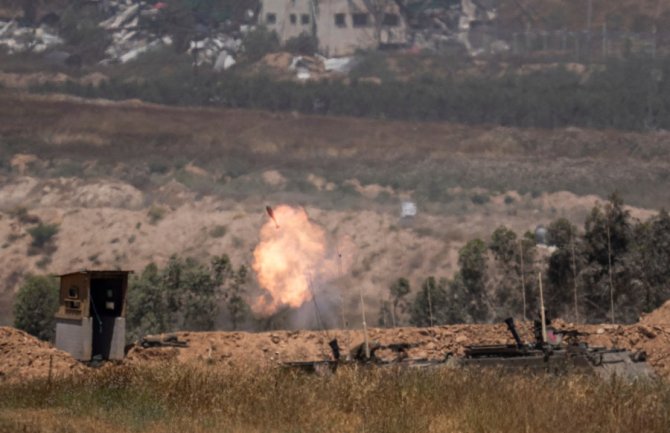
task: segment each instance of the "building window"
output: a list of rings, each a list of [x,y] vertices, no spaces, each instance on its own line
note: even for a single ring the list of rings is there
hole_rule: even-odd
[[[386,26],[395,27],[399,25],[399,17],[397,14],[391,13],[385,13],[383,19],[383,25]]]
[[[310,18],[308,14],[302,14],[301,17],[301,24],[304,25],[308,25],[310,22]]]
[[[346,15],[343,13],[339,13],[334,15],[334,21],[336,26],[339,27],[346,27]]]
[[[352,22],[354,27],[364,27],[368,26],[368,14],[364,13],[356,13],[352,14]]]
[[[297,23],[297,18],[296,14],[290,14],[290,22],[292,25],[296,25]]]
[[[266,24],[271,25],[277,24],[276,23],[276,14],[274,13],[267,13],[266,16]]]

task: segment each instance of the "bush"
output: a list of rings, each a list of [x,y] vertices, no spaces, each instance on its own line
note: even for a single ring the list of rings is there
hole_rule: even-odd
[[[227,229],[226,226],[222,225],[218,225],[216,226],[210,230],[210,236],[214,238],[219,238],[223,237],[227,233]]]
[[[307,33],[301,33],[299,36],[291,38],[287,40],[284,47],[286,51],[296,54],[307,55],[312,55],[318,51],[318,39],[314,36]]]
[[[96,13],[90,12],[84,13],[75,6],[68,8],[62,16],[59,32],[67,44],[76,47],[78,53],[82,58],[93,62],[103,58],[105,55],[105,51],[110,42],[110,36],[108,32],[97,24],[102,20]]]
[[[162,220],[165,215],[166,212],[164,208],[157,206],[153,206],[149,209],[148,214],[150,224],[156,224],[161,220]]]
[[[257,29],[247,34],[243,41],[243,49],[246,56],[246,60],[250,62],[254,62],[259,60],[267,54],[278,50],[279,46],[279,41],[277,35],[274,31],[270,31],[264,27],[258,27]]]
[[[40,222],[38,225],[32,228],[28,229],[28,233],[32,236],[33,240],[32,241],[31,246],[37,248],[42,248],[47,245],[58,232],[59,228],[58,224],[45,224]]]
[[[488,195],[482,194],[476,194],[471,197],[471,199],[472,203],[478,205],[483,205],[489,202],[490,199]]]
[[[36,276],[28,275],[18,291],[14,305],[14,326],[35,336],[43,340],[50,340],[54,337],[55,329],[54,315],[58,307],[58,284],[54,278],[46,276]]]

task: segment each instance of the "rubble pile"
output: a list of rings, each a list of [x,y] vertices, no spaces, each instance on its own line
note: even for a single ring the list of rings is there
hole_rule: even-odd
[[[58,36],[56,30],[45,24],[35,27],[30,27],[20,26],[16,20],[12,20],[6,22],[0,21],[0,48],[4,49],[10,54],[15,54],[27,52],[42,53],[48,49],[62,44],[63,40]]]
[[[481,37],[481,33],[487,34],[487,28],[493,24],[497,17],[497,13],[492,1],[459,0],[444,2],[410,3],[410,11],[412,17],[409,22],[413,50],[439,50],[449,45],[453,44],[464,47],[471,56],[476,56],[489,51],[498,52],[509,50],[509,45],[502,40],[490,41]]]
[[[277,52],[266,54],[256,65],[256,72],[261,71],[266,72],[270,70],[274,72],[279,76],[283,75],[300,81],[317,80],[338,74],[347,74],[353,67],[356,63],[355,57],[326,58],[317,54],[313,56],[301,55],[296,55],[286,52]]]
[[[112,42],[106,52],[109,57],[104,62],[109,63],[113,62],[126,63],[135,59],[141,54],[162,47],[170,46],[174,43],[170,36],[157,34],[155,23],[161,19],[161,14],[169,13],[166,3],[160,2],[150,2],[131,0],[119,0],[110,2],[111,16],[99,24],[112,34]],[[241,49],[242,43],[241,36],[252,27],[243,23],[236,25],[226,21],[224,31],[211,29],[201,25],[196,26],[198,37],[190,42],[187,52],[194,58],[194,64],[199,66],[204,64],[211,65],[217,71],[228,69],[236,63],[235,56]],[[246,14],[249,19],[253,19],[253,12]]]
[[[51,377],[63,376],[83,371],[84,367],[68,354],[55,348],[48,343],[40,340],[22,331],[8,327],[0,327],[0,382],[20,381],[28,379],[45,378],[49,375],[51,366]]]
[[[143,2],[121,1],[110,2],[109,7],[113,14],[107,19],[98,24],[111,33],[111,43],[105,53],[109,57],[102,62],[107,63],[117,62],[126,63],[135,59],[141,54],[163,46],[169,46],[173,43],[169,36],[160,37],[147,30],[146,25],[140,26],[140,19],[143,24],[155,20],[160,12],[161,6],[153,5]]]

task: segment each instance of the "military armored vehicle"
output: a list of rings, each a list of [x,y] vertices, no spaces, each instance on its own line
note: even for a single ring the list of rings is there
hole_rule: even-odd
[[[535,343],[524,344],[518,334],[513,319],[509,318],[505,322],[515,341],[513,345],[482,345],[466,347],[465,354],[458,362],[460,366],[479,368],[494,367],[511,371],[516,370],[557,374],[580,373],[608,378],[614,375],[624,378],[631,379],[655,376],[654,372],[646,362],[646,354],[642,352],[632,352],[622,349],[609,349],[598,347],[590,347],[578,339],[582,334],[574,330],[560,331],[552,328],[548,322],[543,333],[541,323],[535,322]]]

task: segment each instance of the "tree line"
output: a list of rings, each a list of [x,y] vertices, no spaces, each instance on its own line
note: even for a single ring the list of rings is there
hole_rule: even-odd
[[[96,87],[69,81],[63,84],[47,84],[33,89],[41,92],[58,91],[89,97],[116,99],[137,98],[156,103],[194,106],[198,105],[290,111],[314,114],[340,115],[423,121],[448,121],[472,124],[492,124],[520,127],[544,127],[549,128],[571,126],[636,130],[670,128],[670,60],[639,57],[612,60],[583,74],[554,65],[532,73],[510,73],[454,74],[444,77],[426,76],[405,81],[390,79],[377,83],[362,79],[309,81],[305,83],[276,79],[264,74],[248,74],[232,71],[219,74],[203,71],[195,75],[186,70],[167,76],[163,75],[149,76],[138,81],[114,78]]]
[[[408,323],[417,326],[443,325],[453,323],[498,321],[508,317],[535,319],[539,312],[539,287],[541,274],[546,308],[551,316],[587,323],[614,322],[636,322],[641,314],[654,310],[670,298],[670,215],[664,210],[646,221],[639,221],[632,218],[619,195],[613,194],[605,204],[597,204],[588,215],[581,230],[566,218],[555,219],[546,229],[546,245],[537,243],[536,234],[528,232],[520,236],[505,226],[498,227],[487,242],[477,239],[469,241],[459,252],[459,271],[450,279],[430,276],[421,283],[413,300],[408,298],[412,288],[406,278],[400,278],[390,285],[387,301],[382,302],[378,323],[383,326],[394,326]]]

